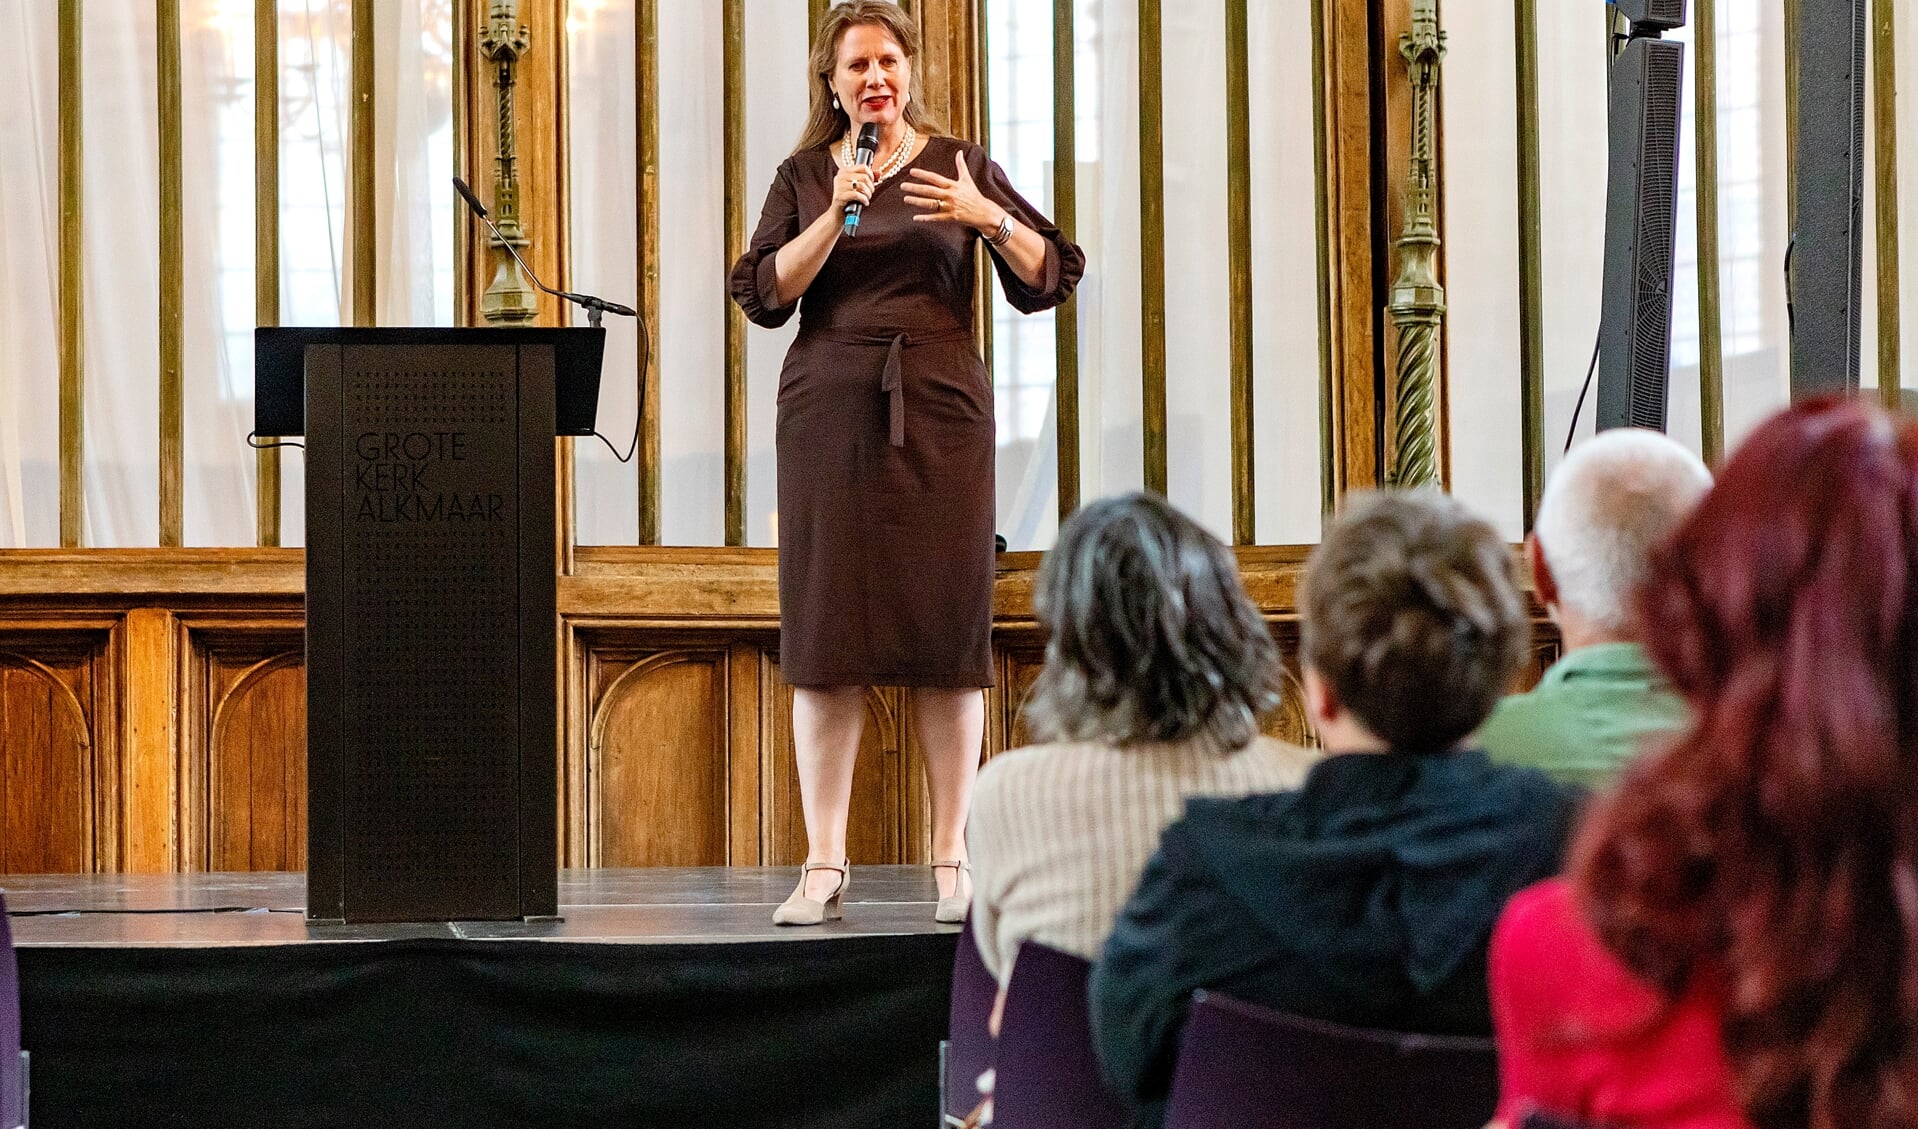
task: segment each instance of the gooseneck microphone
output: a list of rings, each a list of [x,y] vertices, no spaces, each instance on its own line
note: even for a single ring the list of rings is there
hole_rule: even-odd
[[[867,122],[862,126],[856,142],[855,165],[870,167],[874,160],[878,142],[879,130],[877,122]],[[844,214],[843,234],[848,237],[855,236],[864,206],[856,200],[848,204]]]
[[[648,324],[635,309],[594,296],[557,290],[544,284],[490,218],[487,210],[462,178],[455,175],[452,179],[456,191],[478,218],[482,220],[539,290],[582,307],[587,311],[589,327],[602,329],[602,314],[607,313],[639,319],[640,364],[638,386],[639,394],[633,438],[625,455],[621,455],[610,439],[595,429],[592,434],[603,442],[618,462],[627,463],[634,457],[643,426],[645,406],[646,372],[650,365],[650,345]]]
[[[601,326],[603,312],[621,316],[638,317],[637,310],[594,296],[557,290],[544,284],[519,254],[511,241],[507,239],[493,222],[477,196],[461,177],[455,176],[452,181],[455,189],[469,207],[508,251],[537,289],[563,300],[574,303],[587,310],[589,326],[597,328]]]

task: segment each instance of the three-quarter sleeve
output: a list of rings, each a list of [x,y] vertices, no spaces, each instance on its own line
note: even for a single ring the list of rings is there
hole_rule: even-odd
[[[744,252],[733,266],[729,281],[730,294],[751,322],[767,328],[776,328],[788,321],[797,308],[798,298],[784,305],[779,304],[776,260],[777,252],[800,233],[797,197],[791,159],[781,164],[768,191],[759,223]]]
[[[986,155],[984,150],[974,147],[970,155],[970,171],[982,195],[1003,207],[1019,223],[1037,232],[1046,244],[1042,277],[1038,286],[1027,285],[990,243],[986,243],[1008,302],[1022,313],[1036,313],[1058,305],[1070,296],[1084,272],[1085,258],[1082,249],[1065,238],[1060,229],[1017,192],[1000,166]]]

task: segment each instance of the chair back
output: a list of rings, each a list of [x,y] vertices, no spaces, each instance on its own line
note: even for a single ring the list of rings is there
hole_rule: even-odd
[[[1498,1092],[1497,1063],[1492,1040],[1365,1030],[1291,1016],[1202,990],[1196,994],[1182,1038],[1166,1123],[1167,1129],[1400,1129],[1482,1129],[1494,1113]]]
[[[17,963],[12,941],[4,894],[0,892],[0,1129],[15,1129],[25,1123],[25,1082],[21,1052],[20,996]]]
[[[980,1075],[992,1065],[994,1047],[987,1026],[997,993],[998,983],[983,963],[969,916],[958,938],[953,971],[945,1071],[944,1111],[961,1118],[978,1104],[980,1097],[976,1084]]]
[[[1087,979],[1091,967],[1084,959],[1028,941],[1020,947],[1009,983],[995,1059],[994,1129],[1109,1129],[1129,1123],[1130,1113],[1103,1085],[1093,1050],[1088,1010]]]

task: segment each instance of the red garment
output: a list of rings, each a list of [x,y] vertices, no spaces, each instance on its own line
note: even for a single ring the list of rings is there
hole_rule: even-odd
[[[1512,898],[1495,929],[1490,951],[1489,986],[1502,1075],[1499,1115],[1513,1125],[1528,1106],[1593,1123],[1643,1129],[1751,1129],[1735,1099],[1730,1070],[1720,1041],[1719,1004],[1702,988],[1693,988],[1674,1003],[1637,979],[1610,954],[1576,908],[1568,882],[1556,878],[1531,887]]]

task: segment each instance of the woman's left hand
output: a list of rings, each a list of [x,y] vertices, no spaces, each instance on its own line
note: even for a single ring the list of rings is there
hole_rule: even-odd
[[[963,223],[984,234],[996,232],[1006,213],[1004,209],[982,196],[967,169],[964,153],[955,156],[957,176],[952,179],[920,168],[909,169],[913,182],[901,186],[905,201],[927,211],[913,217],[915,221],[942,221]]]

